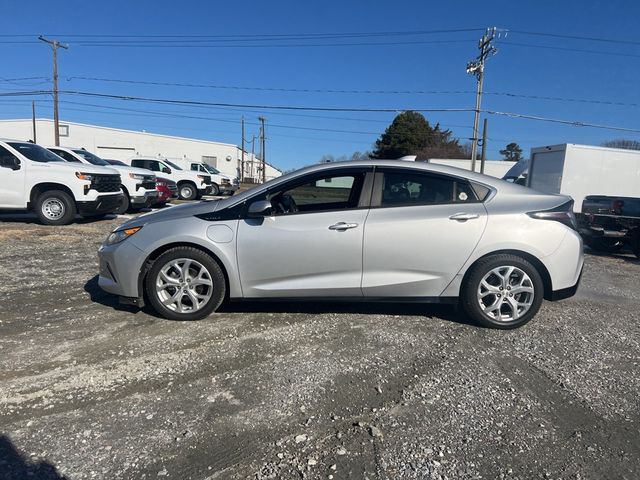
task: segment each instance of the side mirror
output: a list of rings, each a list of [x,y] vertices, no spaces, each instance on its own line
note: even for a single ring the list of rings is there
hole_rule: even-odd
[[[162,167],[162,172],[164,173],[171,174],[172,172],[170,168],[166,167]]]
[[[14,171],[18,170],[21,168],[21,164],[20,160],[16,157],[12,156],[11,157],[3,159],[0,162],[0,167],[8,168]]]
[[[260,200],[252,203],[248,206],[247,216],[251,218],[255,218],[262,217],[270,215],[273,207],[269,200]]]

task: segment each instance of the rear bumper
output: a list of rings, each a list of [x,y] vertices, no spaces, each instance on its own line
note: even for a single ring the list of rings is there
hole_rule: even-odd
[[[558,290],[553,291],[549,299],[549,300],[554,301],[562,300],[574,296],[578,290],[582,275],[584,269],[581,269],[580,274],[577,281],[573,286]]]
[[[120,205],[123,199],[123,194],[120,192],[114,194],[106,195],[102,195],[96,198],[96,200],[90,201],[81,201],[77,202],[78,212],[81,215],[89,215],[115,212]]]

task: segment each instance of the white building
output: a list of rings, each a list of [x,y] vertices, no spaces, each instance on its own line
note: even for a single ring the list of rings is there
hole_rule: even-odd
[[[241,166],[242,150],[236,145],[210,141],[113,128],[61,121],[60,126],[60,146],[82,147],[105,159],[125,160],[135,156],[156,156],[170,159],[185,159],[205,162],[215,167],[222,172],[233,177],[239,176]],[[7,138],[19,140],[33,140],[34,136],[32,119],[17,119],[15,120],[0,120],[0,138]],[[53,121],[49,119],[36,119],[36,140],[39,145],[54,145],[54,130]],[[261,161],[249,152],[244,153],[244,178],[249,181],[253,179],[261,180]],[[265,176],[267,180],[280,176],[281,171],[267,163]]]

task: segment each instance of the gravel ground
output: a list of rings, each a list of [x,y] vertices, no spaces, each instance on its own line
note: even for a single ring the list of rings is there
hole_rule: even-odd
[[[168,321],[129,307],[123,307],[97,287],[96,248],[121,218],[61,227],[43,227],[27,216],[0,216],[0,459],[0,479],[103,479],[174,478],[183,479],[298,478],[419,479],[640,478],[640,305],[639,262],[630,256],[587,256],[582,285],[576,297],[558,303],[545,302],[538,318],[517,331],[492,331],[468,324],[448,307],[408,305],[230,304],[204,321],[186,323]]]

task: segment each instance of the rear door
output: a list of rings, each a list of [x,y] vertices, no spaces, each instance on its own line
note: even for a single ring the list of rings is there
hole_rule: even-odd
[[[370,212],[366,221],[363,250],[363,269],[362,288],[364,296],[377,297],[437,297],[446,288],[469,257],[480,239],[487,221],[487,214],[480,197],[485,197],[490,191],[485,187],[474,189],[470,183],[463,179],[406,168],[377,169]]]

